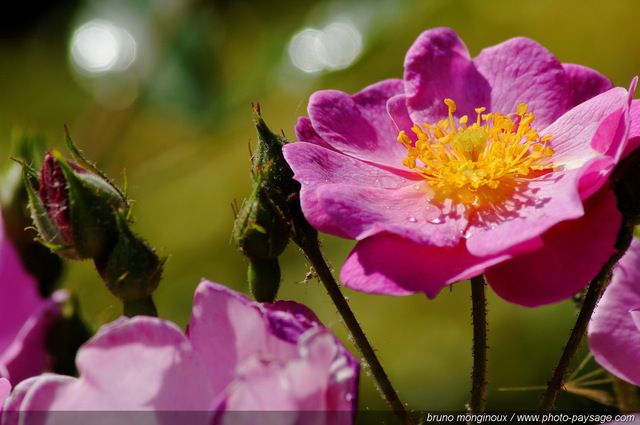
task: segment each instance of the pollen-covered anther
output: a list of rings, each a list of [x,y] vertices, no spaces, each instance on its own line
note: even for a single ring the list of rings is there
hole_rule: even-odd
[[[517,106],[515,114],[505,115],[494,113],[484,114],[486,107],[476,108],[477,119],[469,126],[469,117],[465,115],[456,120],[453,114],[456,110],[455,101],[446,98],[444,102],[448,108],[448,118],[439,121],[436,125],[425,124],[413,126],[412,130],[417,139],[414,143],[404,131],[400,132],[397,140],[407,148],[407,156],[402,163],[427,179],[441,197],[449,198],[462,203],[478,205],[482,203],[482,195],[500,188],[502,183],[509,181],[508,188],[512,188],[514,182],[522,181],[536,174],[531,171],[549,170],[553,168],[550,158],[555,152],[546,144],[553,136],[540,137],[537,131],[531,127],[535,118],[533,113],[528,112],[528,106],[524,103]],[[491,194],[492,200],[497,197]]]

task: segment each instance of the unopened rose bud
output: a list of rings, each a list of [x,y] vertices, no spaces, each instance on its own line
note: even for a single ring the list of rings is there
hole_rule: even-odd
[[[288,142],[284,137],[274,134],[265,124],[260,114],[259,106],[254,106],[254,121],[258,134],[257,148],[254,154],[251,173],[254,181],[254,187],[250,198],[244,202],[237,214],[234,229],[234,239],[239,249],[250,261],[248,276],[250,291],[258,302],[274,302],[279,287],[281,278],[278,257],[285,249],[291,236],[291,221],[289,217],[287,200],[290,194],[291,185],[295,183],[292,178],[293,174],[282,154],[282,146]]]
[[[127,201],[119,190],[103,176],[64,158],[60,152],[54,150],[46,154],[43,166],[38,176],[25,167],[24,178],[29,196],[33,219],[44,243],[61,256],[70,259],[96,258],[109,251],[117,241],[117,227],[114,213],[125,213],[128,209]]]

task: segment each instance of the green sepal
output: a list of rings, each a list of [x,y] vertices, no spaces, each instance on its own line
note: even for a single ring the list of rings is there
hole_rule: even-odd
[[[252,260],[272,258],[277,258],[284,250],[288,244],[290,233],[290,228],[284,212],[280,210],[266,194],[262,185],[258,184],[254,189],[249,199],[244,201],[234,224],[234,239],[238,247],[243,254]]]
[[[271,303],[275,301],[281,282],[281,273],[278,258],[270,258],[259,260],[251,260],[248,269],[248,279],[250,291],[255,300],[259,302],[264,302]]]
[[[86,170],[100,177],[103,183],[111,187],[112,190],[119,194],[119,197],[126,200],[126,188],[124,192],[119,189],[108,176],[101,171],[95,164],[95,163],[86,158],[79,149],[73,142],[66,126],[64,126],[65,140],[66,144],[74,160],[80,166]]]
[[[117,242],[108,254],[94,259],[97,270],[105,282],[109,291],[122,301],[135,301],[150,296],[159,284],[166,259],[161,260],[155,252],[147,243],[132,232],[124,214],[119,213],[114,214],[117,227]]]

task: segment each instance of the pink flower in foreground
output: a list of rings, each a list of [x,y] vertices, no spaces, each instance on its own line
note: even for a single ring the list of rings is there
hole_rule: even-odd
[[[11,385],[7,379],[5,378],[1,378],[0,376],[0,413],[1,413],[3,409],[3,405],[5,400],[9,394],[11,390]]]
[[[45,344],[46,332],[60,314],[59,302],[63,301],[66,297],[66,293],[58,290],[50,299],[44,299],[39,296],[35,279],[24,269],[16,251],[7,236],[0,215],[0,377],[7,377],[14,385],[27,378],[41,373],[49,367],[50,361]]]
[[[608,79],[586,67],[560,63],[550,52],[532,40],[518,37],[484,50],[473,60],[456,33],[443,27],[424,32],[406,54],[404,78],[378,82],[353,95],[330,89],[314,93],[309,100],[308,117],[301,117],[295,127],[299,142],[286,145],[283,152],[301,186],[301,202],[305,217],[320,231],[359,241],[341,269],[341,280],[351,288],[377,294],[402,295],[423,292],[433,298],[446,285],[484,273],[490,285],[503,299],[526,306],[535,306],[567,299],[588,283],[612,253],[621,218],[613,192],[608,187],[608,176],[628,148],[630,94],[625,88],[613,88]]]
[[[596,361],[611,373],[635,385],[640,385],[640,239],[634,238],[631,246],[620,261],[614,268],[612,280],[598,304],[590,322],[588,333],[589,337],[589,345]]]
[[[47,374],[25,381],[16,387],[5,403],[6,422],[26,420],[42,411],[210,411],[193,417],[188,423],[257,423],[256,411],[273,410],[279,424],[302,424],[305,413],[313,416],[314,424],[349,424],[353,422],[356,404],[359,369],[357,361],[308,308],[293,302],[277,302],[273,304],[259,304],[219,284],[203,281],[196,290],[191,321],[185,334],[173,323],[157,318],[145,316],[122,318],[102,327],[95,336],[79,350],[76,360],[80,378]],[[52,414],[47,419],[46,424],[64,423],[69,417]],[[159,415],[157,420],[170,419],[170,415]],[[245,418],[239,411],[250,411]]]

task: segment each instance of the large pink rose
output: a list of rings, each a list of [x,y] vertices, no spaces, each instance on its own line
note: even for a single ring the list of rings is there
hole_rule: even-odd
[[[309,222],[320,231],[359,241],[341,269],[341,279],[347,286],[370,293],[400,295],[422,292],[433,298],[444,286],[485,272],[488,283],[503,299],[526,306],[535,306],[567,299],[587,284],[614,251],[613,244],[622,219],[607,177],[629,149],[628,136],[640,134],[629,115],[638,116],[640,108],[630,105],[630,92],[622,88],[613,88],[609,80],[593,70],[577,65],[560,63],[547,49],[528,38],[516,38],[483,50],[473,59],[454,30],[437,28],[422,33],[406,54],[404,79],[383,80],[353,95],[333,90],[315,92],[309,100],[308,117],[301,117],[295,129],[300,142],[285,145],[284,154],[301,186],[302,209]]]

